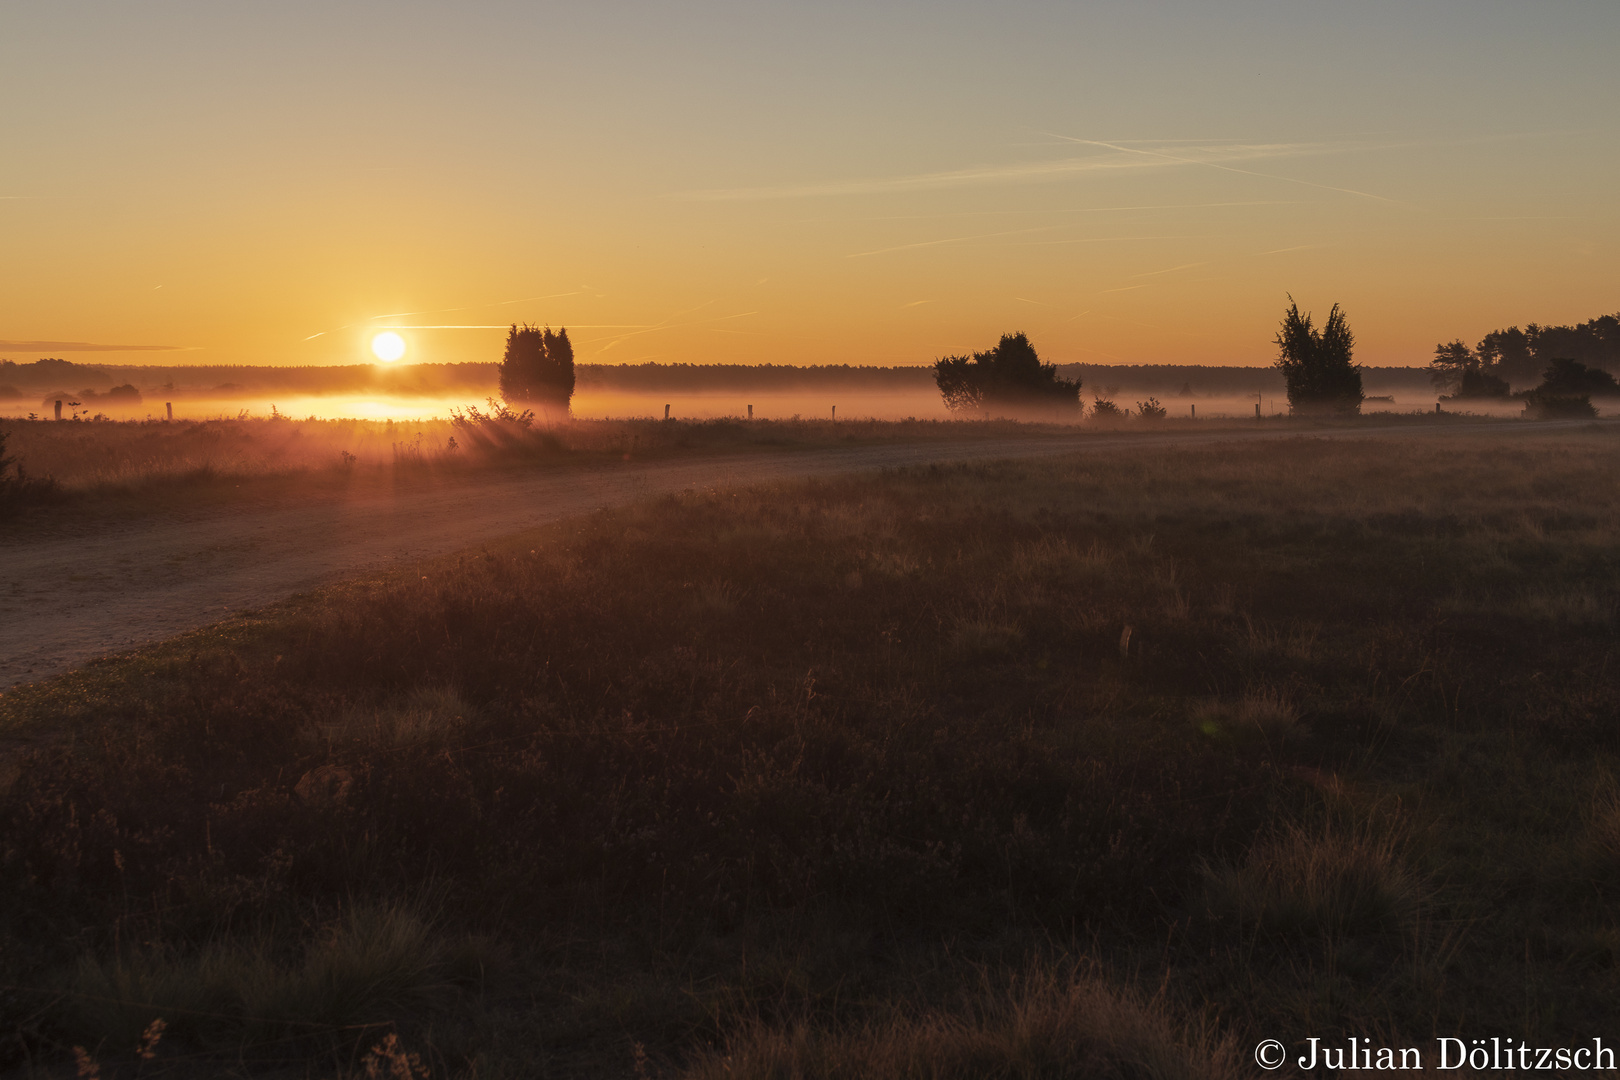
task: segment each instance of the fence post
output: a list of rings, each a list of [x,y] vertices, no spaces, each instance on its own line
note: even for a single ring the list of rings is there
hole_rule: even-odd
[[[670,417],[670,404],[666,403],[664,407],[664,419],[667,421]]]
[[[173,419],[173,411],[172,402],[166,402],[167,420],[172,421]]]
[[[1261,405],[1258,401],[1255,406],[1255,419],[1261,419]]]
[[[1196,404],[1190,405],[1191,415],[1191,419],[1196,419]]]
[[[60,421],[62,418],[62,401],[58,398],[54,403],[54,414],[55,420]]]
[[[836,421],[836,405],[833,405],[831,409],[831,416],[832,420]]]
[[[747,407],[747,418],[752,421],[753,418],[753,405],[749,404]]]
[[[1440,415],[1442,412],[1441,403],[1437,400],[1435,408],[1436,415]]]

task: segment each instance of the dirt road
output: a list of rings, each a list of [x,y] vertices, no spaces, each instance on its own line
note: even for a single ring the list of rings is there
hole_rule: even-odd
[[[148,644],[305,591],[326,581],[472,546],[555,520],[646,496],[700,486],[750,484],[932,462],[1021,457],[1299,436],[1299,431],[1226,432],[1106,435],[829,449],[656,463],[576,467],[519,475],[492,473],[457,484],[393,491],[296,506],[242,506],[177,520],[143,520],[46,539],[0,540],[0,689],[47,678],[93,658]],[[1328,438],[1407,437],[1481,432],[1483,426],[1338,430],[1319,433]],[[1518,423],[1511,428],[1522,432],[1556,426]]]

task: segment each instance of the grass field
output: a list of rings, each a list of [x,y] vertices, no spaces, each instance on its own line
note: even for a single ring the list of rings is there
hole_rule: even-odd
[[[171,509],[177,501],[217,501],[287,493],[340,494],[356,484],[386,480],[400,473],[451,480],[481,469],[549,467],[596,460],[653,460],[697,453],[756,453],[833,446],[1074,434],[1075,426],[1008,421],[720,420],[699,421],[575,420],[526,426],[487,415],[470,422],[435,419],[408,422],[271,418],[222,419],[203,421],[5,421],[0,426],[11,467],[0,478],[0,516],[38,505],[94,505],[98,510]],[[4,484],[20,471],[29,481],[28,497]]]
[[[649,461],[696,454],[765,453],[843,446],[1065,436],[1089,433],[1254,430],[1254,421],[1120,418],[1067,424],[1003,420],[708,420],[569,420],[525,426],[488,416],[400,421],[274,417],[172,421],[0,421],[0,526],[45,507],[74,508],[101,517],[153,513],[267,497],[336,497],[407,474],[414,478],[453,482],[475,471],[553,467],[604,460]],[[1426,425],[1437,421],[1432,415],[1383,413],[1350,423]],[[1267,427],[1307,430],[1347,423],[1267,418]],[[1441,419],[1460,424],[1478,423],[1483,417],[1452,415]]]
[[[1620,707],[1615,626],[1620,595],[1620,439],[1611,427],[1563,433],[1120,450],[1066,460],[932,468],[750,491],[693,490],[320,594],[0,698],[0,1060],[41,1076],[96,1065],[104,1075],[838,1077],[1247,1076],[1260,1038],[1422,1046],[1432,1065],[1435,1036],[1610,1044],[1620,979]]]

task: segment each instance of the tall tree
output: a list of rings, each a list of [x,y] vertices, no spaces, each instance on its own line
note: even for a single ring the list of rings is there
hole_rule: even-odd
[[[548,327],[541,329],[534,326],[513,324],[510,329],[499,373],[501,397],[508,402],[567,410],[575,385],[575,370],[572,346],[565,328],[555,333]]]
[[[1447,344],[1437,345],[1434,358],[1429,365],[1432,383],[1439,389],[1449,392],[1449,398],[1492,398],[1509,396],[1511,389],[1506,381],[1497,376],[1491,365],[1486,363],[1460,339]]]
[[[1302,315],[1290,294],[1290,302],[1275,340],[1280,350],[1276,365],[1284,375],[1291,411],[1303,413],[1358,414],[1364,396],[1360,367],[1353,362],[1354,340],[1345,315],[1336,303],[1321,330],[1314,328],[1310,313]]]

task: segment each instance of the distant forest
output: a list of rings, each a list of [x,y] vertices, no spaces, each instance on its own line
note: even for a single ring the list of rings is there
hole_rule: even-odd
[[[131,383],[144,395],[224,396],[272,393],[336,394],[381,393],[406,396],[493,395],[498,382],[497,363],[270,367],[217,365],[193,366],[84,365],[54,358],[30,363],[0,362],[0,395],[33,397],[42,393],[99,391]],[[631,365],[576,364],[578,391],[721,393],[746,390],[786,392],[832,386],[882,392],[933,391],[933,366],[893,367],[834,365],[647,364]],[[1140,391],[1164,397],[1283,393],[1283,380],[1275,368],[1190,365],[1119,365],[1059,364],[1061,377],[1082,379],[1084,398],[1098,393]],[[1430,390],[1427,368],[1370,367],[1362,369],[1369,390]]]

